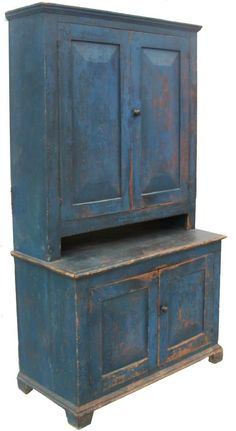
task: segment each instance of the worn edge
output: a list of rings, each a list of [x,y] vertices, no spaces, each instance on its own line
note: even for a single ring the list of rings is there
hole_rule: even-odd
[[[78,279],[82,277],[90,276],[106,272],[112,269],[116,269],[124,266],[128,266],[134,263],[136,263],[151,259],[157,257],[165,256],[166,255],[199,247],[216,242],[223,240],[227,236],[223,235],[218,235],[218,236],[209,240],[201,241],[197,243],[183,246],[173,247],[157,253],[151,253],[147,256],[142,256],[127,260],[128,261],[121,261],[115,264],[97,268],[90,271],[86,270],[79,272],[73,272],[58,268],[55,264],[58,260],[51,262],[44,261],[37,258],[32,257],[19,251],[15,250],[12,251],[11,254],[14,258],[17,258],[45,268],[60,274],[71,278]]]

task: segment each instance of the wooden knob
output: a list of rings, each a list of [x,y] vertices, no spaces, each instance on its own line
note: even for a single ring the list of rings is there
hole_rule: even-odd
[[[138,116],[141,115],[141,110],[137,108],[133,109],[133,114],[134,116]]]
[[[161,305],[160,308],[160,310],[162,314],[167,313],[168,309],[168,306],[164,305]]]

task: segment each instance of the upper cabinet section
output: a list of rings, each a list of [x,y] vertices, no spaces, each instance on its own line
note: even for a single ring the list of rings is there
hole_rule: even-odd
[[[52,260],[60,257],[60,244],[63,237],[110,227],[184,214],[188,217],[188,227],[194,227],[195,202],[196,93],[196,33],[201,27],[148,18],[41,3],[7,13],[7,17],[10,21],[10,62],[12,195],[15,249],[46,260]]]

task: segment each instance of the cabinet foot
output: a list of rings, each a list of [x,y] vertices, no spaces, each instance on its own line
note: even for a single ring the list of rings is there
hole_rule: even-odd
[[[214,364],[218,363],[218,362],[222,361],[223,357],[223,349],[220,345],[219,348],[219,349],[213,353],[213,354],[209,356],[209,362],[210,362]]]
[[[22,392],[26,394],[30,393],[33,389],[33,388],[28,385],[24,382],[18,377],[17,376],[17,381],[18,387]]]
[[[93,411],[88,413],[82,414],[82,413],[77,415],[72,413],[72,412],[66,410],[66,414],[68,422],[71,425],[78,429],[85,427],[91,423],[93,415]]]

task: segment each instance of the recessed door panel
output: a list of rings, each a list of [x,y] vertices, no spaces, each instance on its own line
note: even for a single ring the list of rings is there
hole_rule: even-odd
[[[168,345],[171,347],[199,334],[204,331],[204,307],[205,285],[205,273],[203,269],[190,274],[184,275],[181,277],[175,277],[173,284],[171,287],[171,296],[169,299],[169,314],[171,323],[168,327]]]
[[[159,364],[176,360],[186,355],[190,354],[201,347],[205,346],[211,342],[211,337],[213,321],[213,306],[214,302],[213,279],[213,255],[207,255],[202,257],[191,260],[160,270],[160,285],[159,308],[160,334],[159,359]]]
[[[180,139],[179,132],[180,124],[179,120],[180,106],[180,53],[177,51],[172,51],[149,48],[142,48],[141,59],[142,76],[141,89],[141,102],[142,106],[141,129],[142,148],[141,149],[141,189],[142,195],[159,192],[171,189],[178,189],[180,186],[180,168],[179,164],[180,152]]]
[[[93,27],[64,24],[61,28],[61,39],[59,47],[60,113],[61,139],[61,161],[60,180],[63,220],[72,220],[76,218],[90,217],[118,212],[129,208],[129,185],[128,168],[129,140],[126,120],[129,96],[128,91],[128,74],[127,61],[128,49],[126,41],[127,37],[126,32],[122,32]]]
[[[148,356],[148,293],[147,289],[142,289],[104,301],[102,305],[103,335],[102,340],[103,362],[103,367],[102,372],[107,373],[128,365],[131,363],[144,359]]]
[[[163,204],[172,204],[186,201],[187,197],[189,173],[189,61],[189,50],[188,41],[182,38],[148,34],[135,34],[133,43],[132,58],[133,95],[132,99],[134,106],[140,110],[140,115],[134,118],[132,139],[134,163],[134,198],[135,206],[141,208]]]
[[[91,362],[90,367],[91,383],[94,391],[98,393],[106,392],[117,386],[124,384],[135,378],[143,376],[156,367],[157,339],[157,290],[158,280],[155,272],[139,276],[112,284],[92,289],[90,295],[89,315],[90,329],[90,340],[89,345]]]
[[[74,190],[73,204],[80,204],[121,198],[121,149],[120,116],[120,45],[79,41],[72,41],[72,100],[73,122],[72,126],[73,154],[72,185]]]

